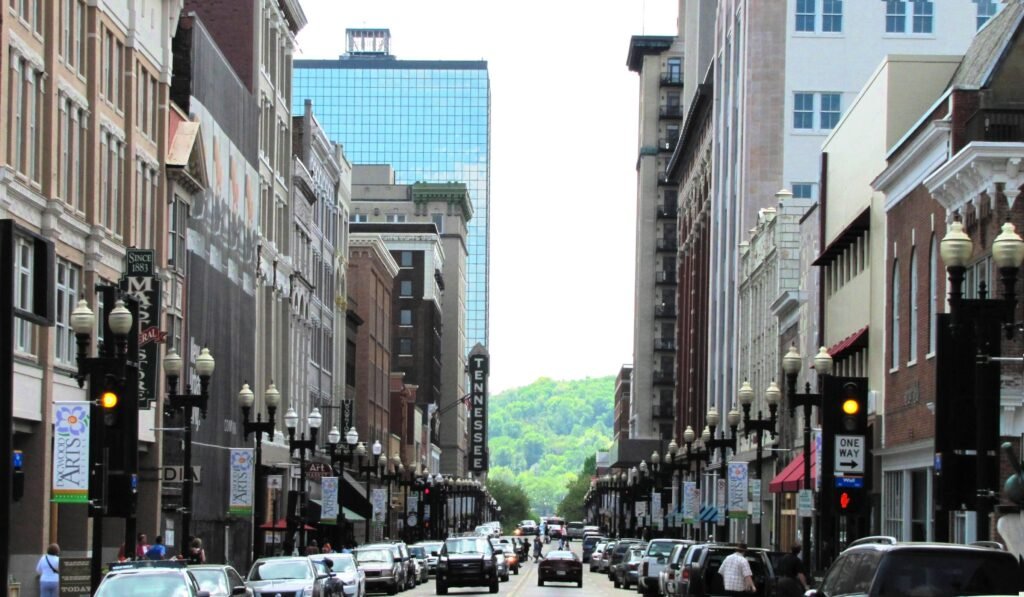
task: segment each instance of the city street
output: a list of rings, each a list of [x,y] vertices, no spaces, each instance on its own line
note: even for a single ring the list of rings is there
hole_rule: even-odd
[[[583,571],[583,588],[577,588],[574,583],[556,584],[547,584],[542,587],[537,586],[536,565],[532,561],[521,568],[519,575],[510,575],[510,581],[501,583],[499,595],[514,597],[543,597],[560,595],[569,596],[608,596],[624,594],[621,589],[615,589],[605,574],[590,573],[588,565],[584,564]],[[401,595],[420,596],[435,595],[435,583],[433,578],[428,582],[412,590]],[[449,588],[449,595],[485,595],[489,593],[486,587]],[[575,553],[580,554],[581,544],[578,540],[572,543],[572,549]],[[551,546],[546,544],[544,551],[546,554],[550,550]]]

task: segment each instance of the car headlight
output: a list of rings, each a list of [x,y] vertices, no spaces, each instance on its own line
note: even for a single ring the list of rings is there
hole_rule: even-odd
[[[313,585],[309,585],[304,588],[302,593],[303,597],[313,597],[314,593],[314,587]]]

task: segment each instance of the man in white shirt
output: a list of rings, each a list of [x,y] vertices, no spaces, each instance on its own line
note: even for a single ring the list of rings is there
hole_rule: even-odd
[[[745,556],[747,545],[743,543],[739,543],[735,552],[724,559],[718,571],[723,579],[723,587],[728,594],[741,594],[745,592],[755,592],[756,588],[753,581],[751,568]]]

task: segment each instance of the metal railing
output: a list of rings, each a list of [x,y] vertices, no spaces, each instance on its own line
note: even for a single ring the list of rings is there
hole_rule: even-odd
[[[967,141],[1014,142],[1024,142],[1024,111],[1010,110],[979,110],[968,119],[965,126],[965,134]]]

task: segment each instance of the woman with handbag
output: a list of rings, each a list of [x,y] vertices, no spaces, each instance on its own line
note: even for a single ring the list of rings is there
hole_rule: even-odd
[[[36,570],[40,577],[40,597],[58,597],[59,585],[59,565],[60,547],[55,543],[49,545],[47,553],[42,556],[37,564]]]

